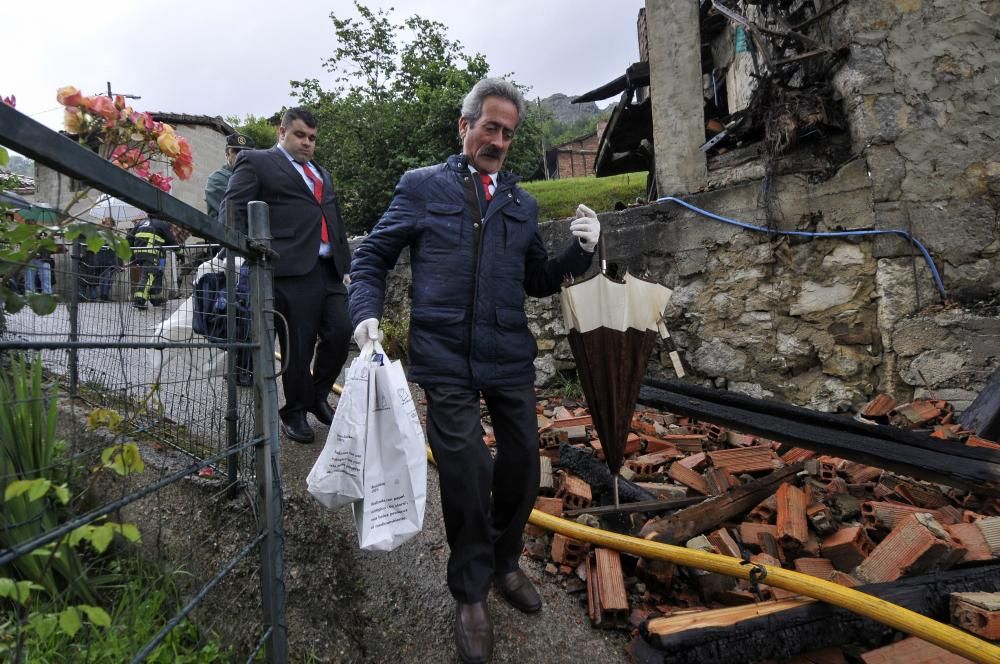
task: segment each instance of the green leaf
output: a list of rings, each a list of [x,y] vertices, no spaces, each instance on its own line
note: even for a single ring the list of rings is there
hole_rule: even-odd
[[[14,580],[6,577],[0,577],[0,597],[6,597],[10,598],[14,597],[14,593],[16,592],[16,586]]]
[[[32,293],[27,296],[27,301],[33,312],[39,315],[48,315],[54,312],[57,306],[57,300],[55,296],[49,294],[37,293]]]
[[[63,610],[59,615],[59,624],[62,630],[71,637],[75,636],[82,626],[79,613],[76,607],[70,606]]]
[[[141,541],[141,534],[138,528],[132,524],[121,524],[121,533],[128,541],[135,543]]]
[[[106,524],[95,528],[90,538],[91,544],[98,553],[103,553],[111,543],[115,531],[114,524]]]
[[[105,246],[106,242],[104,237],[100,234],[96,234],[86,238],[86,245],[89,250],[95,253]]]
[[[65,505],[69,502],[70,498],[70,493],[67,485],[65,483],[54,487],[54,492],[56,496],[60,503]]]
[[[0,146],[0,167],[4,167],[8,166],[9,162],[9,154],[6,149]]]
[[[92,532],[95,527],[90,524],[86,524],[73,530],[70,535],[69,540],[69,546],[74,548],[84,539],[89,540],[92,536]]]
[[[25,298],[19,294],[5,286],[4,285],[3,290],[4,309],[7,313],[12,314],[19,312],[25,306]]]
[[[40,614],[36,613],[31,615],[28,620],[32,628],[42,640],[48,639],[54,632],[58,624],[55,614]]]
[[[89,622],[94,625],[100,627],[109,627],[111,624],[111,619],[108,613],[103,608],[87,605],[81,605],[76,608],[81,609],[86,615]]]
[[[36,590],[44,590],[43,586],[35,582],[26,580],[17,582],[16,586],[17,586],[16,598],[21,604],[26,605],[30,599],[31,591]]]
[[[101,457],[105,467],[113,470],[118,474],[124,476],[130,473],[140,473],[144,471],[144,466],[139,449],[134,443],[127,443],[107,448],[103,451]]]
[[[51,481],[43,478],[40,478],[33,481],[33,485],[28,492],[28,499],[33,502],[44,496],[48,491],[52,484]]]
[[[10,483],[6,488],[4,495],[5,501],[9,501],[27,492],[39,479],[33,480],[16,480]]]

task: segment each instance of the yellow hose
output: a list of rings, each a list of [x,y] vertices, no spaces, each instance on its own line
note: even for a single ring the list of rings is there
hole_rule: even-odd
[[[769,565],[762,565],[767,571],[766,584],[826,602],[917,637],[981,664],[1000,664],[1000,648],[965,632],[874,596],[841,585],[804,574]],[[590,527],[533,509],[529,518],[529,523],[574,539],[650,559],[666,560],[677,564],[748,580],[752,566],[743,564],[735,558],[633,537]],[[425,449],[428,459],[434,464],[433,454],[429,446]]]
[[[1000,648],[958,629],[868,594],[808,575],[765,564],[767,572],[765,584],[811,597],[845,609],[925,640],[978,663],[1000,664]],[[534,509],[529,517],[529,523],[578,540],[647,558],[666,560],[677,564],[745,579],[749,578],[750,567],[735,558],[642,539],[594,528],[554,516]]]

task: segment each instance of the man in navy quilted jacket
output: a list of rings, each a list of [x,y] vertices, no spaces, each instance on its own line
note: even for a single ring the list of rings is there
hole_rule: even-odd
[[[458,652],[464,662],[488,662],[493,649],[493,631],[485,600],[493,583],[510,603],[524,612],[538,612],[542,604],[538,591],[519,566],[523,530],[537,494],[539,474],[534,360],[538,351],[524,311],[524,296],[543,297],[557,292],[565,275],[581,276],[590,266],[600,231],[597,215],[582,205],[570,227],[575,239],[558,256],[549,258],[538,230],[537,203],[501,168],[524,112],[524,100],[515,86],[501,79],[483,79],[465,96],[458,125],[464,151],[444,163],[407,172],[398,183],[389,209],[355,252],[351,271],[350,312],[359,346],[376,337],[384,303],[386,277],[404,248],[409,248],[412,276],[410,335],[408,345],[409,379],[424,388],[428,404],[427,435],[438,466],[443,511],[450,552],[446,582],[457,602],[455,632]],[[480,398],[488,408],[496,439],[495,461],[483,443],[480,420]]]

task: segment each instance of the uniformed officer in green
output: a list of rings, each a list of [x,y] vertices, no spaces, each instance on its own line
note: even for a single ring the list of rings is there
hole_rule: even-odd
[[[204,194],[207,208],[206,212],[212,219],[217,219],[221,202],[224,197],[239,152],[246,149],[255,149],[255,143],[252,138],[238,133],[227,135],[225,152],[227,163],[210,175],[207,181]]]

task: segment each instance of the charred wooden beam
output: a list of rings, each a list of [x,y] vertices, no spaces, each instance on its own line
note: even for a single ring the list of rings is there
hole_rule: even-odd
[[[561,443],[559,450],[559,458],[556,465],[581,478],[589,484],[595,497],[599,497],[602,493],[608,500],[612,494],[612,476],[606,463],[597,459],[592,452],[574,447],[566,443]],[[656,500],[656,496],[649,492],[624,479],[619,477],[618,481],[620,501],[625,502],[651,501]]]
[[[660,500],[643,501],[621,504],[617,508],[613,505],[601,506],[570,510],[564,512],[565,517],[574,517],[583,514],[603,515],[608,514],[623,513],[664,511],[681,508],[700,503],[706,499],[701,496],[694,497],[672,498]]]
[[[652,619],[640,626],[640,635],[631,649],[642,654],[636,660],[644,663],[697,664],[704,662],[752,662],[773,659],[783,661],[802,653],[829,647],[854,643],[870,648],[882,645],[895,631],[890,627],[822,602],[813,602],[742,620],[739,611],[722,616],[711,610],[692,615],[712,626],[678,631],[670,629],[670,619]],[[856,589],[935,619],[948,623],[950,614],[950,594],[956,592],[996,592],[1000,587],[1000,562],[989,565],[959,569],[901,580],[891,583],[866,585]],[[726,616],[735,619],[726,625]]]
[[[774,494],[780,485],[790,480],[803,468],[803,464],[794,464],[780,469],[768,475],[733,489],[725,494],[705,500],[697,505],[679,511],[668,517],[647,522],[640,533],[641,537],[671,544],[678,544],[716,527],[723,522],[749,511],[768,496]]]
[[[846,418],[823,414],[797,407],[721,391],[708,390],[677,382],[646,381],[639,395],[639,403],[674,413],[693,417],[796,446],[904,474],[913,477],[990,495],[1000,495],[1000,450],[969,447],[953,441],[945,441],[917,435],[903,436],[885,431],[891,428],[863,424]]]

